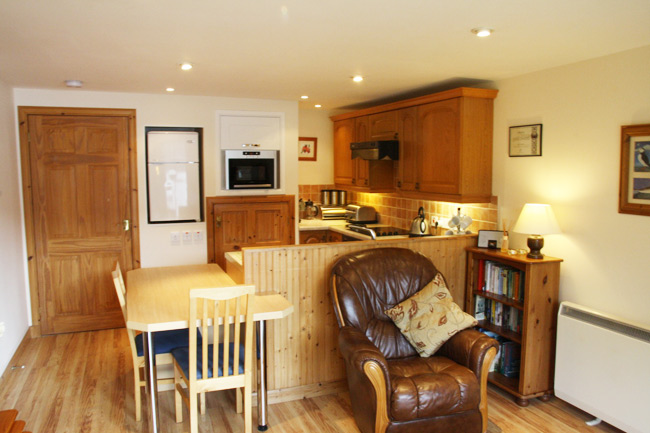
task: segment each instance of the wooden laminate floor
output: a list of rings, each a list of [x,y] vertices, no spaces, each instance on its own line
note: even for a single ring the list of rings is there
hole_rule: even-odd
[[[20,347],[0,382],[0,410],[16,408],[19,412],[19,418],[26,421],[26,429],[36,433],[70,433],[93,432],[99,433],[148,432],[148,421],[136,422],[134,416],[133,381],[131,356],[125,329],[111,330],[49,336],[28,340]],[[594,427],[587,427],[584,423],[590,416],[556,398],[544,403],[535,399],[527,408],[518,407],[509,395],[491,387],[489,393],[489,414],[492,425],[490,431],[500,431],[504,433],[574,432],[597,433],[604,432],[619,433],[621,431],[603,423]],[[300,433],[304,432],[357,433],[347,393],[331,395],[277,404],[269,406],[269,433]],[[206,415],[199,418],[201,432],[239,432],[243,430],[243,417],[235,413],[233,392],[208,393]],[[173,392],[160,392],[162,432],[188,432],[187,409],[184,424],[174,423]],[[256,424],[256,408],[252,416]]]

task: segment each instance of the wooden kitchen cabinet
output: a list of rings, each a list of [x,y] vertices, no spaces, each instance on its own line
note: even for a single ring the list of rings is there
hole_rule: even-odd
[[[355,139],[364,135],[367,130],[369,140],[390,138],[391,132],[396,132],[400,143],[400,156],[397,164],[390,161],[368,161],[367,180],[364,171],[352,173],[350,183],[356,190],[365,191],[399,192],[402,196],[412,198],[463,203],[491,201],[492,165],[493,101],[498,92],[490,89],[460,88],[332,117],[336,130],[338,122],[347,122],[348,128],[354,128]],[[392,170],[391,165],[396,166],[393,185],[388,189],[383,185]],[[339,160],[345,157],[335,157],[335,174]],[[343,187],[347,184],[334,180]]]
[[[399,144],[399,149],[398,172],[396,179],[396,186],[397,190],[402,192],[415,191],[418,180],[417,171],[418,162],[417,123],[417,107],[408,107],[398,111],[397,118],[398,123],[397,128]]]
[[[356,161],[351,159],[350,143],[355,141],[355,118],[334,121],[334,181],[337,187],[351,187],[355,185],[356,179]]]
[[[254,246],[277,246],[294,244],[295,237],[294,232],[295,216],[294,195],[276,195],[272,196],[232,196],[210,197],[206,198],[207,220],[208,263],[216,263],[226,270],[225,252],[238,251],[245,247]]]
[[[356,118],[334,122],[334,180],[337,187],[360,191],[375,192],[391,192],[393,188],[394,162],[385,160],[379,161],[369,161],[351,157],[350,143],[370,140],[370,120],[368,115]]]
[[[326,230],[304,230],[299,232],[299,243],[301,244],[324,243],[329,241],[328,236],[329,230],[325,229]]]

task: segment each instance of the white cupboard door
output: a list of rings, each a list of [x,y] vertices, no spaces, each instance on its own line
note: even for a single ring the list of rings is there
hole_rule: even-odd
[[[167,163],[165,164],[149,164],[148,171],[149,193],[149,218],[151,222],[174,221],[201,221],[200,207],[199,163]]]

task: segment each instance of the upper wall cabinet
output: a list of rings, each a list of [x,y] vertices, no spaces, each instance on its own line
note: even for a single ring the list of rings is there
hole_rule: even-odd
[[[335,126],[335,143],[337,125],[341,122],[366,122],[367,140],[386,139],[397,137],[400,143],[400,154],[394,175],[394,181],[390,190],[407,197],[464,203],[473,202],[490,202],[492,178],[492,141],[493,101],[499,91],[485,89],[459,88],[448,91],[332,117]],[[386,171],[391,169],[386,163],[395,164],[389,161],[367,161],[367,173],[355,174],[356,183],[351,183],[352,189],[373,191],[372,179],[369,186],[357,183],[364,175],[369,179],[376,178],[380,173],[386,178]],[[345,143],[337,143],[335,147],[335,173],[337,164],[347,162],[342,152],[346,147]],[[335,183],[341,187],[350,186],[342,183],[335,176]],[[373,169],[374,163],[384,163],[382,167]],[[345,140],[350,137],[340,135],[338,139]],[[346,155],[349,159],[349,142]]]
[[[283,141],[284,117],[284,113],[246,112],[219,112],[218,117],[220,145],[221,149],[235,149],[239,150],[252,149],[258,149],[281,150]]]

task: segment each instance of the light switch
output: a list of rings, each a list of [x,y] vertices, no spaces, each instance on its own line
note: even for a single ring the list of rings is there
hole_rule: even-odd
[[[181,243],[180,242],[180,232],[170,232],[170,239],[173,244]]]
[[[183,238],[183,242],[186,243],[191,242],[192,240],[192,233],[188,231],[184,231],[182,236]]]
[[[203,241],[203,231],[195,231],[193,235],[194,239],[195,242],[197,243]]]

